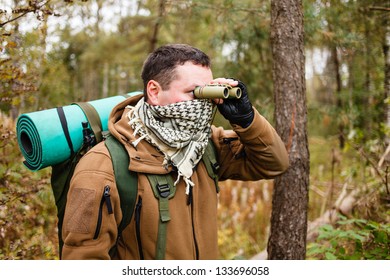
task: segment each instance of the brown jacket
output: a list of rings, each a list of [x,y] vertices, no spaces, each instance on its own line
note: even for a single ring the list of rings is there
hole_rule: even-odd
[[[99,143],[82,158],[76,168],[70,187],[63,225],[63,244],[62,259],[110,259],[109,250],[116,243],[117,227],[121,220],[122,216],[111,160],[104,143]],[[192,176],[194,184],[192,202],[188,204],[188,198],[185,192],[185,183],[180,180],[174,197],[169,200],[170,220],[167,226],[165,259],[218,259],[217,236],[217,193],[213,179],[209,177],[202,160],[197,166]],[[135,214],[130,223],[122,232],[122,237],[119,241],[117,259],[140,259],[140,252],[138,244],[142,244],[142,251],[145,259],[154,259],[159,220],[158,201],[155,197],[145,174],[165,174],[169,172],[176,178],[175,172],[170,167],[167,171],[163,166],[163,155],[145,141],[141,141],[135,149],[130,143],[134,138],[126,116],[129,109],[125,108],[128,104],[134,105],[140,97],[132,97],[117,105],[111,113],[109,121],[109,131],[123,143],[130,157],[129,169],[138,172],[138,203],[142,203],[139,225],[141,240],[137,240]],[[288,166],[288,157],[284,144],[273,128],[257,111],[253,123],[245,129],[238,126],[233,127],[234,131],[212,127],[212,140],[215,144],[220,167],[218,175],[220,179],[255,180],[274,177],[284,172]],[[114,214],[108,214],[106,207],[102,213],[102,224],[97,232],[99,210],[105,186],[110,186],[110,196]]]

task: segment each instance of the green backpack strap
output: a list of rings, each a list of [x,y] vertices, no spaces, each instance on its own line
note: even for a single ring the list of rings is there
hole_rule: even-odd
[[[148,174],[147,177],[151,186],[155,196],[159,201],[159,210],[160,216],[158,228],[158,234],[156,248],[156,259],[161,260],[165,259],[166,243],[166,235],[167,225],[170,220],[169,205],[169,201],[175,194],[176,190],[171,174],[162,175],[158,175]]]
[[[55,200],[57,211],[58,223],[57,225],[58,229],[59,251],[59,258],[62,259],[62,250],[63,246],[62,231],[63,221],[67,199],[67,195],[69,188],[71,178],[73,174],[75,168],[78,162],[82,155],[81,150],[80,152],[75,153],[67,160],[56,165],[52,165],[51,184],[52,190]]]
[[[137,173],[129,170],[128,168],[130,161],[128,154],[125,148],[115,137],[108,133],[105,140],[105,144],[110,154],[113,166],[118,192],[120,199],[120,203],[122,214],[122,219],[118,227],[118,237],[117,242],[121,235],[123,230],[130,222],[134,209],[136,201],[138,189],[138,182]],[[111,257],[114,252],[113,250],[117,250],[115,245],[110,252]]]
[[[102,138],[102,124],[98,113],[96,110],[90,103],[86,102],[76,102],[72,104],[74,104],[79,106],[85,114],[91,128],[95,137],[97,143],[101,142]]]
[[[210,138],[202,159],[205,165],[207,171],[209,175],[214,181],[216,188],[217,193],[219,192],[218,177],[218,170],[220,167],[217,159],[217,155],[215,147],[213,142]]]

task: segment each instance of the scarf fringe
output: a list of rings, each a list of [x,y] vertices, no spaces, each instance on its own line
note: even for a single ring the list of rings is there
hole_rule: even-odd
[[[132,144],[135,148],[139,143],[139,142],[146,138],[147,136],[148,135],[144,135],[140,137],[136,140],[132,142]]]
[[[189,195],[190,191],[191,186],[192,187],[194,187],[195,184],[192,182],[190,178],[188,178],[185,176],[180,172],[178,172],[178,176],[176,181],[174,183],[175,187],[179,182],[181,177],[182,179],[183,177],[183,179],[186,184],[186,195]]]

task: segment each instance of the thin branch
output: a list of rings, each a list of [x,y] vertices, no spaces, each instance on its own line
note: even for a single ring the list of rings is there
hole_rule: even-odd
[[[0,23],[0,27],[3,27],[5,25],[15,21],[22,17],[31,12],[33,12],[33,10],[29,10],[25,12],[16,17],[2,23]]]
[[[386,167],[385,178],[386,190],[388,195],[390,195],[390,193],[388,181],[389,170],[389,166]]]
[[[390,152],[390,145],[389,143],[388,147],[387,147],[385,152],[382,156],[378,164],[378,167],[381,168],[386,159]]]
[[[0,28],[10,23],[15,21],[28,14],[29,13],[34,12],[39,10],[47,4],[51,0],[47,0],[39,6],[38,5],[34,7],[30,6],[31,8],[31,9],[26,11],[19,15],[7,21],[0,23]]]
[[[390,8],[386,7],[372,6],[368,7],[369,10],[384,11],[390,12]]]
[[[367,161],[372,167],[384,185],[386,186],[386,181],[384,177],[382,176],[381,172],[378,167],[373,161],[364,151],[362,147],[356,146],[355,147],[355,148]]]

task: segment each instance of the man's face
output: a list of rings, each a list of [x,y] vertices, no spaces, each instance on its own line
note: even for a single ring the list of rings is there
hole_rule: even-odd
[[[198,86],[203,86],[210,83],[213,78],[211,69],[200,65],[196,65],[191,62],[186,62],[185,64],[177,66],[176,71],[176,79],[172,81],[170,85],[168,90],[162,90],[161,86],[155,81],[149,81],[147,89],[148,89],[148,103],[152,105],[161,105],[161,106],[170,104],[194,99],[192,91]]]

